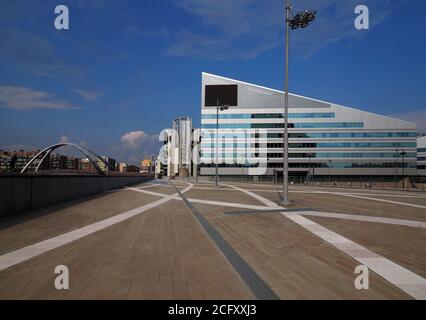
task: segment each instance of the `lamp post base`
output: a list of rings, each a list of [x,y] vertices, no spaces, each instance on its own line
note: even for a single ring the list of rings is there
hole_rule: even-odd
[[[285,201],[286,200],[281,200],[279,203],[279,205],[288,207],[291,206],[295,205],[295,203],[294,202],[289,200]]]

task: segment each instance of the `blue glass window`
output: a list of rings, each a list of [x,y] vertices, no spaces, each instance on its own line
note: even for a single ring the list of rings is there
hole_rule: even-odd
[[[265,119],[284,118],[284,113],[266,113],[264,114],[219,114],[219,119]],[[295,119],[300,118],[335,118],[335,113],[289,113],[289,118]],[[216,119],[217,115],[215,114],[202,114],[201,119]]]
[[[416,142],[394,143],[390,142],[390,143],[385,142],[383,143],[364,143],[359,143],[289,143],[289,148],[416,148]],[[252,143],[221,143],[222,147],[229,148],[254,148],[256,144]],[[274,144],[268,143],[267,146],[269,148],[284,148],[282,143]],[[210,147],[214,147],[215,143],[204,143],[200,146],[206,148]]]
[[[342,122],[344,123],[338,122],[333,123],[290,123],[288,128],[363,128],[363,122]],[[249,129],[251,128],[256,129],[256,128],[260,129],[265,128],[263,129],[274,128],[283,128],[285,124],[281,123],[256,123],[246,124],[243,123],[239,124],[218,124],[219,129]],[[216,124],[202,124],[202,128],[207,129],[216,129]]]
[[[389,138],[416,137],[418,133],[414,132],[351,132],[353,133],[347,132],[340,133],[289,133],[289,138]],[[280,133],[275,134],[271,133],[267,135],[269,138],[282,137]]]
[[[308,157],[320,159],[337,158],[401,158],[400,153],[311,153],[309,156],[309,153],[289,153],[289,158],[310,158]],[[282,158],[282,153],[268,153],[268,158]],[[203,157],[211,158],[215,158],[215,153],[203,153]],[[414,153],[407,153],[405,158],[416,158],[418,154]],[[225,158],[232,158],[234,154],[230,153],[224,153],[221,155]],[[246,155],[248,157],[254,157],[254,153],[241,153]]]
[[[289,138],[413,138],[417,136],[417,132],[357,132],[321,133],[301,133],[289,133]],[[238,138],[242,139],[249,138],[253,138],[256,136],[251,133],[219,133],[219,138]],[[267,133],[267,138],[281,138],[283,137],[282,133]],[[203,138],[213,138],[216,136],[213,131],[211,132],[202,132]],[[426,152],[426,147],[425,149],[418,149],[419,152]],[[209,129],[215,129],[215,124],[213,128]],[[423,151],[419,151],[420,150],[425,150]]]
[[[404,147],[409,148],[415,148],[417,143],[413,142],[398,143],[388,142],[382,142],[372,143],[364,142],[366,143],[359,142],[361,143],[317,143],[317,148],[400,148]]]

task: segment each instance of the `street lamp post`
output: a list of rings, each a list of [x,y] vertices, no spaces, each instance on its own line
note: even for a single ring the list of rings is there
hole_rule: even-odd
[[[405,159],[406,154],[405,150],[402,150],[401,154],[402,156],[402,181],[403,191],[405,188]]]
[[[310,182],[311,180],[311,154],[312,156],[311,152],[308,153],[309,159],[309,164],[308,168],[309,168],[308,174],[309,180],[306,182]]]
[[[399,152],[397,148],[396,151],[396,156],[394,162],[394,188],[397,189],[398,189],[397,181],[398,169],[398,156]]]
[[[284,117],[284,133],[283,140],[284,144],[283,153],[283,197],[281,203],[283,205],[289,205],[290,203],[288,195],[288,112],[289,96],[288,89],[289,67],[289,34],[290,29],[305,28],[315,19],[316,11],[308,10],[303,11],[298,13],[295,17],[291,18],[291,11],[290,0],[286,0],[286,18],[285,47],[285,82],[284,86],[285,88]]]
[[[229,105],[220,105],[219,99],[217,99],[217,106],[216,129],[216,145],[215,149],[216,153],[215,160],[215,187],[218,187],[218,146],[219,140],[218,140],[219,120],[219,110],[222,111],[227,110],[229,109]]]
[[[285,82],[284,86],[285,94],[284,117],[284,125],[283,148],[284,148],[283,153],[283,198],[281,203],[284,205],[289,205],[288,188],[288,101],[289,97],[288,93],[289,61],[289,39],[290,17],[291,8],[290,5],[290,0],[287,0],[286,9],[286,20],[285,51]]]

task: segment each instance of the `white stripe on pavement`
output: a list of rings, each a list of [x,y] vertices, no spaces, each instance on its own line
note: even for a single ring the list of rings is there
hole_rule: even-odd
[[[210,200],[198,199],[192,198],[188,198],[188,201],[196,203],[207,204],[211,205],[229,207],[240,208],[256,210],[269,210],[270,208],[271,207],[265,206],[249,205],[245,204],[226,202]],[[135,191],[135,192],[144,193],[161,197],[167,197],[168,195],[160,193],[155,193],[150,191],[137,189],[135,188],[126,188],[126,190]],[[182,199],[177,197],[172,200],[175,200],[182,201]]]
[[[332,245],[345,253],[360,263],[376,273],[386,280],[399,288],[414,298],[420,300],[426,299],[426,279],[403,267],[344,237],[300,215],[287,215],[288,218],[304,228],[308,230],[326,242]]]
[[[383,224],[399,225],[403,226],[419,228],[426,228],[426,221],[421,221],[389,218],[372,216],[348,214],[325,212],[311,210],[313,211],[301,211],[281,212],[285,215],[303,215],[314,216],[347,220],[382,223]],[[269,210],[275,208],[281,208],[283,207],[267,206],[260,206],[226,202],[191,198],[187,199],[191,202],[212,205],[218,206],[239,208],[257,210]],[[149,191],[132,188],[128,188],[125,190],[129,190],[161,197],[167,197],[168,195],[160,193],[154,193]],[[181,198],[177,198],[173,199],[181,201]]]
[[[168,196],[167,194],[166,194],[155,192],[150,191],[146,190],[142,190],[138,188],[128,188],[130,187],[126,188],[123,190],[133,191],[146,194],[164,198]]]
[[[288,216],[289,215],[296,215],[294,214],[305,216],[305,215],[309,216],[313,216],[338,219],[358,221],[379,223],[386,224],[405,226],[409,227],[422,228],[426,228],[426,222],[412,220],[398,219],[369,216],[360,215],[346,214],[334,213],[314,211],[294,211],[292,212],[282,212],[281,214]]]
[[[266,206],[262,206],[250,205],[235,203],[216,201],[207,200],[190,198],[189,197],[188,201],[195,203],[207,204],[212,205],[228,207],[242,208],[246,209],[261,210],[270,210],[271,208]]]
[[[414,207],[415,208],[426,209],[426,206],[409,203],[402,202],[389,200],[374,198],[364,196],[360,196],[351,194],[343,193],[329,193],[331,194],[344,196],[349,197],[357,198],[367,200],[375,201],[393,204],[404,206]]]
[[[165,197],[164,198],[126,212],[114,216],[70,232],[25,247],[5,254],[0,256],[0,272],[10,267],[40,255],[57,248],[70,243],[116,224],[159,206],[179,196],[177,193]],[[189,184],[189,186],[181,192],[184,193],[190,190],[193,185]]]
[[[344,237],[298,214],[282,212],[283,215],[317,236],[326,242],[337,248],[379,275],[411,296],[416,299],[426,299],[426,279],[403,267]],[[277,205],[273,203],[269,206],[273,208]],[[266,201],[261,201],[265,203]]]
[[[225,185],[242,192],[252,197],[270,207],[279,208],[283,208],[279,206],[274,202],[259,195],[247,190],[231,185]]]

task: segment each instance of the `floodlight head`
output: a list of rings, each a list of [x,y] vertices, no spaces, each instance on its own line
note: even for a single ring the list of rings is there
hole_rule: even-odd
[[[291,29],[304,28],[308,27],[310,22],[312,22],[315,18],[315,16],[317,12],[313,10],[307,10],[299,12],[295,15],[293,19],[289,20],[289,25]]]
[[[229,105],[224,105],[220,106],[220,111],[228,110],[230,107]]]
[[[313,10],[306,10],[305,13],[306,18],[307,22],[310,22],[314,20],[317,12]]]

